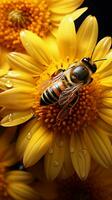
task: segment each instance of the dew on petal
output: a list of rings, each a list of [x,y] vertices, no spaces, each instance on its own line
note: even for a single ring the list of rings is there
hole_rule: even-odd
[[[29,131],[26,137],[28,141],[29,140],[31,139],[31,133]]]
[[[11,122],[13,119],[13,114],[11,112],[8,116],[8,122]]]
[[[6,80],[5,85],[8,89],[11,89],[13,86],[13,84],[11,80]]]

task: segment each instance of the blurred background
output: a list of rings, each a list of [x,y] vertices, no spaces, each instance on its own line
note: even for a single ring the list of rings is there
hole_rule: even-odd
[[[84,19],[87,14],[89,14],[87,15],[91,14],[97,17],[99,28],[99,39],[105,36],[112,36],[112,12],[110,12],[111,8],[112,8],[111,4],[111,0],[85,0],[81,7],[86,6],[88,7],[88,12],[87,10],[85,14],[83,14],[83,17],[80,17]]]

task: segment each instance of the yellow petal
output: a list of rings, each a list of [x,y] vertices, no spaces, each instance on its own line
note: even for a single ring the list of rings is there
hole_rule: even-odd
[[[25,87],[34,88],[34,79],[30,76],[32,75],[28,75],[28,73],[24,73],[21,71],[22,72],[18,71],[20,72],[16,71],[12,71],[12,70],[8,72],[7,75],[4,76],[0,78],[0,86],[1,90],[3,87],[3,90],[8,90],[10,89],[18,86],[19,87],[23,87],[23,86]]]
[[[69,142],[69,137],[65,137],[65,148],[64,159],[62,168],[59,175],[59,179],[61,177],[63,179],[64,179],[68,178],[74,174],[74,170],[71,158],[69,145],[70,141]]]
[[[47,66],[51,63],[52,59],[50,54],[49,51],[49,50],[44,41],[44,40],[39,37],[35,34],[29,31],[25,30],[23,31],[21,31],[20,35],[22,43],[23,43],[23,45],[27,51],[37,62],[38,63],[42,64],[43,65]]]
[[[0,78],[0,88],[4,90],[10,89],[17,86],[22,87],[28,86],[33,88],[35,83],[35,81],[33,77],[32,78],[31,74],[29,74],[23,71],[17,70],[19,71],[15,70],[9,70],[7,74],[4,76]]]
[[[76,35],[74,23],[71,17],[64,17],[60,24],[58,31],[57,38],[58,45],[61,56],[64,60],[67,60],[67,57],[70,57],[68,58],[73,59],[75,55],[76,47]]]
[[[111,46],[111,37],[105,37],[99,41],[95,48],[92,58],[94,60],[101,60],[99,59],[104,58],[109,51]]]
[[[59,51],[56,40],[56,37],[55,39],[52,35],[51,37],[44,38],[44,40],[47,45],[48,47],[49,45],[49,49],[51,53],[52,54],[54,59],[55,59],[56,62],[60,62],[60,58]],[[58,32],[57,28],[56,29]]]
[[[83,58],[84,57],[91,57],[93,51],[97,41],[98,33],[98,26],[96,18],[92,16],[88,16],[83,22],[79,28],[78,32],[77,33],[77,45],[78,43],[77,49],[77,53],[76,57],[79,59]]]
[[[110,70],[111,70],[112,60],[112,53],[108,53],[110,54],[107,56],[105,56],[106,61],[105,59],[97,70],[97,73],[100,73],[101,76],[106,73]],[[110,55],[110,56],[109,57],[109,55]]]
[[[100,84],[103,86],[110,87],[111,89],[112,85],[112,75],[110,76],[109,76],[100,80]]]
[[[107,124],[112,125],[112,117],[110,116],[105,115],[107,114],[99,113],[100,118],[106,122]]]
[[[62,167],[64,160],[64,154],[65,144],[64,137],[61,135],[55,135],[47,153],[45,156],[45,163],[44,161],[45,167],[45,172],[48,180],[54,180],[58,175]]]
[[[100,79],[102,79],[106,78],[111,77],[112,73],[112,72],[111,68],[110,70],[108,70],[104,72],[100,73]]]
[[[86,179],[90,170],[90,156],[86,146],[82,140],[81,136],[77,134],[72,134],[71,136],[70,147],[71,157],[74,168],[76,171],[76,172],[81,179]]]
[[[6,176],[7,183],[17,182],[21,182],[25,184],[26,183],[27,184],[31,183],[33,179],[32,175],[28,172],[22,171],[15,170],[8,172]]]
[[[7,190],[11,197],[12,197],[17,200],[38,200],[38,195],[36,191],[35,191],[29,186],[22,183],[18,183],[14,182],[16,183],[11,183],[8,185]]]
[[[24,153],[23,162],[26,168],[27,167],[31,166],[33,165],[41,159],[44,154],[45,156],[45,154],[47,151],[52,140],[52,135],[51,133],[46,131],[43,127],[40,127],[33,135],[30,140],[26,148]]]
[[[8,58],[12,67],[15,69],[20,69],[20,68],[25,71],[31,74],[31,73],[33,74],[37,74],[42,72],[44,68],[44,67],[33,60],[33,58],[25,54],[13,52],[11,53],[9,53]]]
[[[5,78],[9,79],[13,79],[11,80],[15,79],[22,80],[27,82],[34,83],[34,80],[32,76],[30,76],[32,75],[23,71],[20,71],[20,69],[18,70],[12,70],[8,71],[8,72],[5,76]]]
[[[9,127],[18,125],[23,123],[29,120],[33,115],[32,111],[30,110],[26,110],[28,111],[20,112],[12,112],[6,115],[1,121],[1,125],[5,127]]]
[[[112,117],[112,109],[108,108],[101,108],[100,112],[98,113],[102,113],[108,116]]]
[[[29,141],[33,135],[39,128],[41,125],[42,124],[38,121],[36,120],[38,119],[34,119],[30,120],[22,129],[20,129],[19,137],[18,137],[16,145],[17,153],[20,159],[22,159],[26,148],[29,142]]]
[[[75,20],[81,16],[88,8],[86,7],[78,9],[77,10],[69,14],[68,15],[74,20]],[[55,13],[53,13],[53,15],[51,17],[52,20],[54,25],[56,26],[54,27],[58,27],[59,24],[62,19],[62,15]]]
[[[108,137],[105,132],[100,130],[100,133],[96,128],[96,130],[92,128],[89,127],[86,131],[85,129],[84,137],[85,143],[86,143],[91,154],[94,159],[98,162],[105,167],[110,167],[112,164],[112,146],[110,141]]]
[[[4,91],[5,92],[0,93],[0,104],[1,106],[5,106],[6,108],[14,110],[14,109],[17,110],[23,110],[30,109],[32,106],[34,102],[33,95],[31,95],[32,91],[34,94],[34,89],[32,88],[33,89],[26,87],[28,88],[24,87],[23,88],[19,89],[21,88],[16,88]]]
[[[104,98],[102,101],[103,105],[108,106],[106,107],[112,108],[112,98]]]
[[[111,48],[109,52],[106,56],[107,60],[108,59],[112,58],[112,50]]]
[[[112,98],[112,90],[111,89],[109,90],[105,90],[103,93],[103,97],[106,98]]]
[[[62,14],[60,15],[64,14],[62,15],[69,14],[71,12],[72,12],[78,8],[83,2],[85,0],[75,0],[77,1],[71,0],[60,0],[62,1],[56,0],[55,1],[53,0],[49,3],[51,3],[50,8],[51,11],[57,14]]]
[[[112,131],[111,133],[112,129],[111,123],[110,125],[103,120],[104,119],[98,118],[96,122],[95,121],[95,126],[96,124],[97,128],[102,128],[100,129],[104,130],[107,135],[112,135]]]
[[[78,9],[73,12],[67,16],[70,16],[72,19],[74,21],[80,17],[86,10],[87,12],[88,7],[85,7]]]

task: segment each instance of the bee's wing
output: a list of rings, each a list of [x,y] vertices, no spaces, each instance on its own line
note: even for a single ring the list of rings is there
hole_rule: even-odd
[[[63,78],[64,76],[64,72],[61,72],[52,78],[52,82],[54,83],[59,80]]]
[[[59,74],[54,76],[53,78],[49,79],[46,80],[42,82],[43,83],[39,85],[40,90],[45,90],[46,88],[54,83],[64,77],[64,72],[60,72]]]
[[[63,120],[68,112],[71,108],[72,107],[75,105],[79,97],[77,93],[76,95],[76,93],[80,88],[82,85],[82,83],[80,83],[76,84],[77,85],[71,87],[64,90],[60,96],[58,103],[63,106],[59,113],[58,112],[57,120],[58,122]],[[70,103],[72,103],[73,101],[73,105],[70,105]]]
[[[58,102],[60,106],[66,104],[66,103],[70,103],[73,99],[75,97],[76,93],[80,88],[82,85],[82,83],[76,83],[75,85],[67,88],[62,92],[59,98]]]
[[[65,104],[58,114],[56,119],[56,123],[57,121],[58,123],[64,120],[67,115],[67,114],[70,110],[72,108],[68,105],[70,104],[69,103]],[[76,99],[75,97],[75,101],[72,106],[73,107],[76,103],[79,98],[79,97],[78,95]]]
[[[51,76],[51,78],[46,80],[42,82],[43,83],[39,85],[40,90],[45,90],[46,88],[54,83],[64,77],[64,72],[60,72],[60,73],[56,75],[52,78]]]

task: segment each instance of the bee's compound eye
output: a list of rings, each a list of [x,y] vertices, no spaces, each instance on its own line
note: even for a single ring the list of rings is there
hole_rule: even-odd
[[[74,73],[77,79],[80,81],[86,82],[86,80],[87,80],[89,75],[89,71],[85,68],[82,66],[78,66],[74,69]]]

